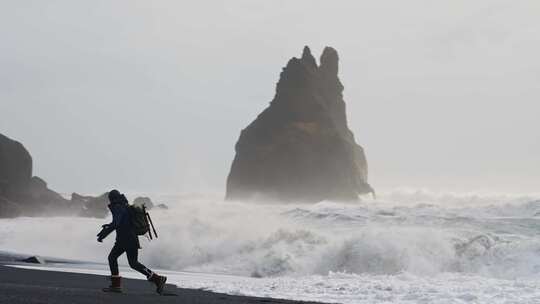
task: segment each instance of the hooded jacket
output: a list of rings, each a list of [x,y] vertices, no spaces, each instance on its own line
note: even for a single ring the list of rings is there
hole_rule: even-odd
[[[109,234],[116,229],[116,243],[121,246],[125,248],[131,248],[133,247],[140,248],[140,245],[138,237],[132,228],[131,220],[131,216],[127,199],[122,195],[123,199],[119,200],[113,201],[108,205],[108,207],[112,214],[113,218],[110,224],[105,225],[104,230],[100,234],[100,238],[103,239]]]

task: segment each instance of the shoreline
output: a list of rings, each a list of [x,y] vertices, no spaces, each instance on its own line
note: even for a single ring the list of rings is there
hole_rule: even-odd
[[[117,304],[148,303],[214,303],[233,304],[248,303],[319,304],[323,302],[313,302],[286,300],[282,299],[231,295],[203,290],[180,288],[171,284],[167,284],[165,289],[166,295],[161,296],[155,293],[153,286],[144,280],[123,278],[123,293],[119,294],[105,293],[100,290],[108,284],[107,277],[102,275],[75,273],[55,271],[53,267],[49,270],[39,270],[11,267],[19,265],[31,266],[40,264],[16,263],[9,261],[0,261],[0,303],[24,304],[35,303],[61,304],[66,303],[113,303]]]

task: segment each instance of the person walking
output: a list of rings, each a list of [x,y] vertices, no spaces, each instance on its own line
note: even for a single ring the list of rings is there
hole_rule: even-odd
[[[138,237],[132,228],[131,217],[128,201],[125,196],[115,189],[109,192],[108,197],[110,204],[108,205],[113,217],[111,224],[102,225],[103,229],[98,235],[97,242],[102,242],[112,231],[116,230],[116,241],[108,256],[108,261],[111,273],[111,283],[109,287],[103,288],[103,292],[122,292],[121,283],[121,278],[119,274],[118,261],[118,257],[125,252],[128,260],[129,266],[133,269],[146,276],[147,280],[155,284],[157,293],[162,294],[167,278],[159,275],[142,264],[138,260],[138,250],[141,249]]]

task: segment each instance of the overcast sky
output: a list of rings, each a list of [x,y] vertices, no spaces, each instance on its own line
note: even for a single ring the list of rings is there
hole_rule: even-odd
[[[336,47],[340,55],[340,77],[344,84],[350,128],[366,151],[370,169],[370,182],[377,189],[387,189],[399,186],[422,187],[445,190],[485,190],[501,192],[540,192],[540,4],[539,0],[357,1],[253,1],[97,1],[45,1],[1,0],[0,8],[0,132],[24,143],[34,157],[34,174],[47,180],[51,188],[64,192],[101,193],[114,186],[126,191],[181,193],[208,191],[224,192],[225,181],[234,153],[234,145],[240,132],[272,99],[280,71],[290,57],[299,56],[304,45],[309,45],[317,58],[325,45]]]

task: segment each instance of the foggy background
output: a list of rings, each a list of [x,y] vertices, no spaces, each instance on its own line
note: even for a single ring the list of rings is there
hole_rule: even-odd
[[[540,86],[540,22],[538,1],[453,0],[449,1],[143,1],[2,1],[0,8],[0,132],[23,143],[34,157],[34,174],[43,177],[52,189],[62,192],[101,193],[114,186],[124,191],[180,193],[210,191],[223,193],[239,132],[261,112],[272,98],[281,69],[292,56],[300,56],[304,45],[309,45],[317,59],[325,45],[336,47],[340,55],[340,76],[345,88],[349,125],[359,144],[365,148],[370,170],[370,183],[377,190],[401,186],[462,191],[537,192],[540,179],[540,135],[538,131]]]

